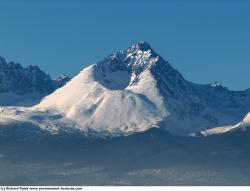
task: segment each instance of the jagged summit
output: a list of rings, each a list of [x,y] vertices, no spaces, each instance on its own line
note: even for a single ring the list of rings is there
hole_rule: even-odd
[[[120,69],[131,70],[140,68],[143,69],[149,68],[152,64],[156,63],[159,59],[162,59],[159,55],[155,53],[155,52],[147,42],[140,41],[124,50],[119,51],[113,54],[99,62],[97,62],[97,65],[108,65],[115,70],[116,69]]]
[[[147,73],[154,76],[156,78],[162,78],[160,73],[164,73],[166,78],[172,78],[168,80],[184,79],[180,73],[174,69],[172,67],[169,63],[156,53],[147,42],[142,41],[135,44],[124,50],[119,51],[113,54],[94,64],[94,78],[105,86],[111,89],[123,89],[127,87],[133,86],[143,79],[148,77]],[[123,85],[117,85],[121,83]],[[118,77],[118,79],[115,78]]]
[[[144,41],[139,41],[139,42],[129,47],[128,50],[138,50],[145,51],[152,50],[150,44],[148,42]]]
[[[102,60],[93,65],[93,72],[94,78],[98,81],[104,86],[110,89],[124,89],[128,87],[133,86],[139,82],[143,78],[147,77],[146,72],[152,69],[157,63],[163,65],[168,65],[169,68],[171,66],[165,61],[151,49],[149,44],[145,42],[140,42],[124,50],[117,52]]]

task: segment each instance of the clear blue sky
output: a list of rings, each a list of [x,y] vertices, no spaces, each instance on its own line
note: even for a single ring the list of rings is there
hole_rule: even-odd
[[[199,83],[207,83],[218,81],[233,90],[241,90],[250,87],[250,1],[216,0],[165,1],[155,0],[150,1],[134,0],[121,1],[117,0],[82,1],[78,0],[0,0],[0,55],[4,57],[9,61],[13,60],[25,66],[30,65],[37,65],[43,70],[54,77],[62,73],[69,75],[77,74],[82,68],[99,60],[115,51],[123,49],[140,40],[144,40],[150,43],[153,48],[183,74],[186,79]]]

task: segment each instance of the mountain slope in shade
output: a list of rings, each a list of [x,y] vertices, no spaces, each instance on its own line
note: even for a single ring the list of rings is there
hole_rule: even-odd
[[[20,108],[16,107],[6,108],[1,108],[1,116],[0,120],[2,124],[13,124],[28,123],[53,132],[57,132],[63,130],[79,130],[84,132],[88,132],[92,131],[105,134],[118,135],[124,135],[147,130],[153,127],[160,127],[174,134],[181,135],[188,135],[216,127],[224,126],[235,124],[242,119],[245,114],[250,111],[250,94],[249,90],[243,91],[231,91],[217,83],[206,85],[195,84],[184,79],[182,75],[152,49],[148,43],[144,42],[140,42],[124,50],[113,54],[103,60],[92,65],[84,69],[80,73],[64,86],[46,97],[38,104],[30,108]]]
[[[59,88],[63,86],[71,80],[72,79],[68,76],[64,74],[60,75],[56,78],[54,79],[53,80],[53,85],[54,89],[55,89]]]
[[[7,63],[4,58],[0,57],[0,105],[5,106],[16,106],[14,105],[29,106],[34,105],[40,101],[43,97],[51,93],[56,89],[64,85],[69,78],[65,76],[54,80],[51,79],[49,75],[40,70],[40,68],[36,66],[30,66],[23,68],[20,64],[12,62]]]

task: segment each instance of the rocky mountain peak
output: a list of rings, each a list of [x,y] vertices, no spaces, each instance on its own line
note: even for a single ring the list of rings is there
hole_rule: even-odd
[[[152,49],[149,43],[145,41],[139,41],[139,42],[135,44],[128,48],[128,50],[134,50],[147,51],[152,50]]]

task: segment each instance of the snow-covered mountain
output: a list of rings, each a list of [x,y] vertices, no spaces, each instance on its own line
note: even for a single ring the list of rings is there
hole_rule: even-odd
[[[117,52],[102,60],[84,69],[76,76],[64,86],[58,89],[51,94],[47,96],[38,104],[30,108],[16,107],[1,107],[0,119],[1,125],[24,124],[30,124],[55,133],[59,131],[71,131],[92,132],[104,134],[119,135],[126,135],[147,130],[155,127],[159,127],[177,135],[187,135],[217,127],[227,126],[241,121],[244,115],[250,111],[250,91],[231,91],[219,84],[215,83],[204,85],[195,84],[188,81],[166,61],[153,50],[147,42],[140,42],[125,50]]]
[[[0,57],[0,105],[4,106],[8,106],[19,105],[26,106],[33,105],[39,102],[41,98],[49,94],[59,87],[63,86],[70,78],[66,76],[60,76],[58,79],[52,80],[49,75],[40,70],[38,66],[30,66],[23,68],[20,64],[12,62],[7,63],[4,58]]]

